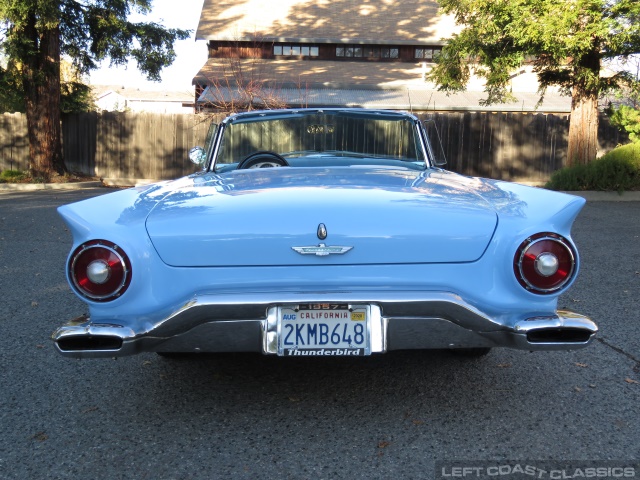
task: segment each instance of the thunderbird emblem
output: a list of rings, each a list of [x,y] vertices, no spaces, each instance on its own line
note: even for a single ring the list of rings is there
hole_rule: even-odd
[[[326,256],[334,254],[343,254],[347,252],[354,247],[348,246],[328,246],[322,243],[317,246],[312,246],[292,247],[292,249],[299,253],[303,255],[307,255]]]

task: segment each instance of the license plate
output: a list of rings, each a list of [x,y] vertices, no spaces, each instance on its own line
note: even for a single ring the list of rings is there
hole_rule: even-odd
[[[289,306],[283,306],[278,309],[278,322],[277,326],[278,346],[278,355],[285,356],[353,356],[370,355],[371,351],[370,330],[371,318],[370,307],[366,305],[359,305],[320,303],[308,303]]]

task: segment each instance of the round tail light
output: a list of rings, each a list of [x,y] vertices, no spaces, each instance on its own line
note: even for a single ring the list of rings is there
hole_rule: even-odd
[[[564,287],[573,277],[575,271],[576,253],[572,246],[566,239],[559,235],[551,233],[540,233],[530,237],[521,244],[514,257],[514,272],[520,284],[526,289],[539,294],[547,294],[555,292]]]
[[[86,298],[101,302],[113,300],[123,294],[128,287],[131,279],[131,269],[130,262],[125,252],[118,246],[111,242],[103,240],[93,240],[80,245],[72,254],[69,263],[69,274],[77,291]]]

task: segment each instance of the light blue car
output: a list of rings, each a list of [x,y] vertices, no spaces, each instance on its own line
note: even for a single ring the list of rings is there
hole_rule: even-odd
[[[205,147],[192,149],[189,156],[203,167],[202,171],[184,178],[121,191],[61,207],[59,211],[73,233],[73,244],[66,267],[70,286],[87,305],[90,312],[59,328],[52,336],[58,352],[67,357],[111,357],[152,351],[167,355],[189,352],[255,352],[284,356],[362,356],[404,349],[446,349],[470,355],[482,355],[499,346],[530,350],[581,349],[591,342],[598,329],[589,318],[569,311],[557,311],[557,298],[575,281],[580,261],[569,231],[584,202],[582,198],[501,181],[466,177],[441,169],[440,144],[428,138],[435,133],[411,114],[361,109],[300,109],[249,112],[233,115],[211,129]]]

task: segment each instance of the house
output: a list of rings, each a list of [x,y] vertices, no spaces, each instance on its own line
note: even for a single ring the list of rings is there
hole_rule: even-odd
[[[96,105],[99,111],[122,111],[168,113],[192,113],[194,108],[193,96],[187,91],[183,92],[157,91],[147,91],[134,88],[127,88],[118,86],[100,85],[92,86]]]
[[[195,39],[208,41],[208,59],[194,78],[197,109],[227,110],[246,107],[249,103],[257,107],[353,106],[428,111],[474,110],[535,111],[539,100],[537,79],[530,67],[524,67],[512,77],[511,90],[518,101],[498,106],[483,106],[482,99],[486,97],[481,79],[473,78],[466,92],[448,95],[425,81],[425,76],[446,41],[457,29],[453,17],[439,14],[437,0],[336,0],[274,0],[268,3],[261,0],[205,0]],[[565,113],[570,111],[570,99],[549,91],[538,111]]]

